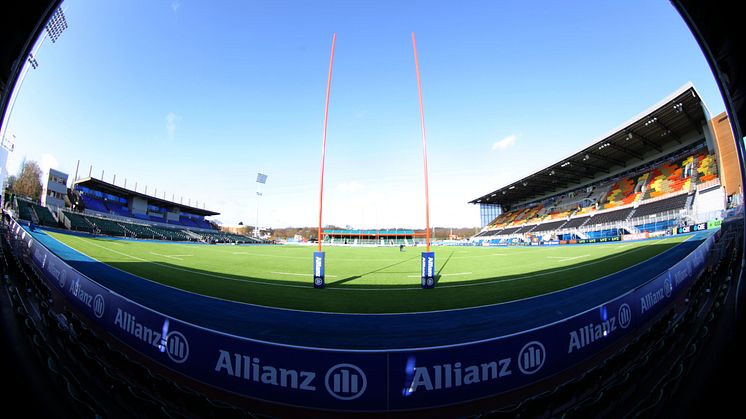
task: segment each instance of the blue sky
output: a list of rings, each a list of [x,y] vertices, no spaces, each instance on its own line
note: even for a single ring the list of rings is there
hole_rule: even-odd
[[[227,224],[256,223],[256,171],[270,175],[260,204],[260,224],[274,227],[315,225],[318,215],[319,163],[326,82],[332,34],[337,33],[328,130],[324,213],[324,223],[369,228],[424,226],[424,201],[419,110],[410,32],[416,32],[422,79],[430,168],[431,226],[478,226],[478,208],[466,202],[568,155],[657,102],[688,81],[693,81],[714,116],[724,108],[708,65],[685,24],[668,1],[583,2],[467,1],[112,1],[68,0],[63,4],[69,26],[56,43],[44,42],[37,55],[39,68],[28,73],[14,107],[7,133],[16,136],[16,147],[8,162],[9,173],[15,173],[24,157],[72,174],[79,159],[82,174],[104,175],[104,179],[143,190],[194,202],[223,214],[217,218]]]

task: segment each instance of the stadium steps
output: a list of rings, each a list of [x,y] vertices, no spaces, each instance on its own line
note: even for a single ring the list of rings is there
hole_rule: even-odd
[[[185,230],[181,230],[184,234],[191,238],[198,240],[202,240],[203,238],[202,236],[196,233],[189,230],[183,229]]]
[[[28,201],[24,200],[25,199],[16,198],[16,207],[18,208],[19,218],[29,221],[31,221],[38,225],[39,222],[38,215],[34,212],[32,204]]]
[[[688,194],[687,199],[685,203],[684,209],[687,210],[691,209],[692,207],[693,202],[695,198],[696,193],[696,188],[695,188],[693,193],[691,192]],[[694,181],[691,185],[695,185]]]
[[[32,220],[36,225],[40,224],[39,216],[38,215],[33,207],[34,206],[31,206],[29,207]]]
[[[630,213],[629,213],[624,221],[626,222],[630,222],[628,221],[633,218],[635,213],[637,209],[637,206],[635,206]]]

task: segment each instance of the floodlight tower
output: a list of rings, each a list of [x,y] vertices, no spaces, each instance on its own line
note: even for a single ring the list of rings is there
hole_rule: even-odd
[[[10,119],[17,96],[19,93],[24,80],[30,68],[37,69],[39,65],[37,58],[38,53],[45,40],[49,38],[53,44],[58,40],[61,35],[68,27],[67,21],[63,9],[59,6],[54,12],[45,26],[45,30],[42,35],[36,42],[23,67],[16,86],[11,94],[8,107],[0,127],[0,138],[5,139],[6,130]]]
[[[262,196],[261,185],[265,184],[268,176],[258,171],[256,180],[257,186],[256,197],[257,201],[256,208],[256,227],[254,235],[258,238],[260,236],[259,217],[259,203]]]

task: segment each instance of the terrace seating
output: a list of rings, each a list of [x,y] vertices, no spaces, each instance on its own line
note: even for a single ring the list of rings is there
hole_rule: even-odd
[[[701,184],[712,180],[718,178],[718,170],[717,165],[716,158],[714,154],[710,154],[700,153],[697,157],[697,163],[698,183]]]
[[[539,232],[552,231],[557,229],[563,226],[566,222],[565,220],[561,220],[559,221],[553,221],[538,225],[534,230],[534,231]]]
[[[205,229],[213,229],[215,228],[211,223],[206,220],[202,219],[199,219],[195,222],[197,223],[197,227]]]
[[[98,228],[99,232],[102,234],[117,236],[122,236],[126,235],[126,230],[119,224],[111,220],[102,218],[92,217],[86,217],[88,221]]]
[[[70,229],[76,231],[83,231],[92,233],[95,231],[96,227],[89,221],[87,217],[81,214],[69,211],[63,211],[65,216],[70,222]]]
[[[149,229],[153,231],[156,235],[162,238],[167,240],[184,241],[189,241],[190,237],[181,231],[164,227],[156,226],[150,226]]]
[[[566,210],[564,211],[556,211],[549,214],[547,218],[551,220],[564,219],[568,217],[572,214],[572,210]]]
[[[105,205],[109,210],[109,212],[115,214],[128,217],[131,216],[131,212],[127,206],[117,202],[109,201],[105,201]]]
[[[90,210],[105,213],[109,213],[109,209],[106,206],[103,201],[86,195],[82,195],[82,200],[85,208]]]
[[[640,175],[622,179],[613,184],[603,203],[599,209],[608,209],[625,205],[630,204],[638,200],[642,194],[641,190],[649,175],[647,172]]]
[[[27,201],[21,199],[17,199],[18,206],[19,212],[19,217],[24,220],[30,221],[34,220],[32,213],[31,207],[31,203]]]
[[[590,218],[589,216],[585,216],[583,217],[579,217],[570,219],[563,227],[564,228],[576,228],[581,226],[587,222]]]
[[[59,227],[59,224],[49,210],[49,209],[38,204],[18,198],[17,201],[20,218],[28,221],[32,221],[40,225],[52,227]]]
[[[132,223],[123,223],[121,224],[129,233],[129,235],[133,235],[138,238],[149,239],[161,238],[154,232],[144,225]]]
[[[59,223],[54,217],[48,208],[42,206],[34,203],[31,203],[33,211],[37,214],[39,220],[39,224],[46,226],[53,227],[59,227]]]
[[[643,204],[638,207],[632,217],[640,217],[684,209],[688,195],[686,194],[682,194],[677,196],[646,204]]]
[[[643,199],[653,198],[689,189],[691,185],[691,178],[694,156],[689,156],[682,161],[663,164],[651,171],[651,179],[648,189],[645,193]]]
[[[524,224],[530,221],[538,215],[539,211],[543,208],[543,204],[538,204],[540,205],[533,206],[525,209],[512,221],[511,226],[516,226]]]
[[[597,214],[590,219],[587,225],[596,225],[614,222],[625,221],[634,208],[626,208],[624,209]]]

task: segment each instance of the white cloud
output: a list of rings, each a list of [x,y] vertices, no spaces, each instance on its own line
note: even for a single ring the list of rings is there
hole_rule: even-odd
[[[174,13],[178,12],[181,6],[181,1],[179,0],[173,0],[171,3],[171,7]]]
[[[518,137],[516,134],[512,134],[498,141],[494,142],[491,148],[493,150],[502,150],[514,145]]]
[[[344,182],[337,185],[337,189],[339,192],[348,193],[356,192],[362,189],[364,185],[359,182],[352,180],[354,181]]]
[[[170,112],[165,116],[166,124],[166,128],[168,135],[169,139],[173,139],[177,128],[177,123],[182,119],[172,112]]]
[[[56,169],[59,167],[59,163],[57,159],[52,155],[48,153],[43,154],[39,163],[40,168],[41,168],[43,173],[47,172],[51,168]]]

